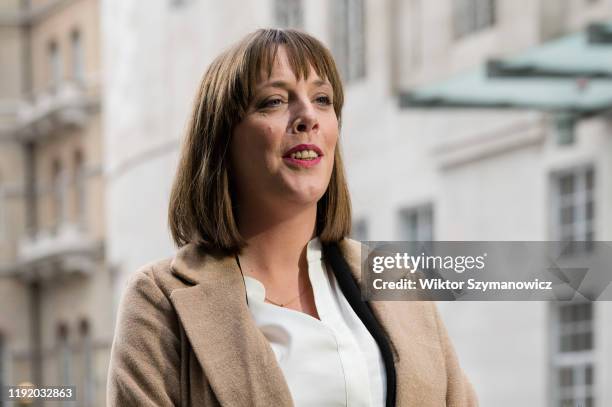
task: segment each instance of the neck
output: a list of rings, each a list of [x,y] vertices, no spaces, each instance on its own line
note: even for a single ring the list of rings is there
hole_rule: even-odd
[[[266,282],[275,282],[279,284],[295,284],[301,271],[307,270],[306,246],[309,241],[316,236],[315,228],[317,208],[316,204],[284,216],[262,216],[260,211],[244,212],[239,213],[239,229],[247,244],[240,253],[241,266],[244,262],[243,271]]]

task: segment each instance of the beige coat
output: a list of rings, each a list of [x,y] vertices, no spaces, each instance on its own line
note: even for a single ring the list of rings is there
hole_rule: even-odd
[[[289,389],[271,347],[252,319],[246,302],[243,281],[234,257],[203,253],[191,244],[180,249],[174,258],[158,261],[142,268],[131,277],[120,305],[108,376],[107,400],[109,406],[243,406],[280,407],[293,405]],[[395,360],[397,379],[397,406],[439,407],[444,406],[476,406],[477,402],[472,388],[462,371],[434,303],[410,301],[371,302],[374,314],[388,333],[398,354]],[[356,279],[360,281],[360,242],[344,238],[338,245]]]

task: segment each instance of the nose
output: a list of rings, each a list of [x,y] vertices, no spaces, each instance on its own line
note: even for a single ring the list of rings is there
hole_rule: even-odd
[[[307,100],[301,100],[295,102],[295,113],[291,127],[293,133],[307,133],[318,130],[319,126],[317,115],[314,108],[311,103]]]

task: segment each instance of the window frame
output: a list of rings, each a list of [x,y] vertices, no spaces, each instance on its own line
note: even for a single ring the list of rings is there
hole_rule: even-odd
[[[63,79],[63,66],[61,54],[61,50],[59,42],[57,39],[50,39],[47,44],[47,58],[49,79],[48,86],[51,91],[56,91],[59,87]]]
[[[498,7],[497,0],[453,0],[452,5],[452,31],[455,39],[461,39],[492,28],[498,23]]]
[[[433,202],[427,202],[425,203],[403,207],[398,211],[398,236],[400,241],[434,241],[435,237],[435,208]],[[414,230],[414,237],[412,230],[408,230],[411,228],[409,217],[411,217],[416,215],[416,226]],[[423,218],[429,221],[424,227],[421,223]],[[423,233],[424,228],[428,228],[427,232]]]
[[[597,202],[597,171],[595,165],[591,163],[585,164],[555,171],[551,174],[550,181],[551,194],[550,231],[553,241],[566,242],[584,242],[580,244],[573,244],[564,248],[563,254],[572,255],[588,253],[592,247],[589,243],[596,239],[597,232],[596,223],[598,207]],[[562,194],[562,179],[571,176],[574,180],[571,194]],[[571,223],[563,223],[564,211],[571,207]],[[590,188],[588,180],[588,173],[591,173]]]
[[[596,303],[581,300],[572,302],[552,302],[549,307],[549,406],[554,407],[562,406],[562,400],[572,400],[572,406],[577,404],[586,405],[587,398],[591,398],[593,405],[597,403],[597,383],[598,371],[596,355],[597,349],[597,310]],[[596,232],[598,180],[599,172],[592,161],[554,171],[549,176],[550,199],[550,232],[553,241],[573,242],[584,238],[587,242],[595,240]],[[590,318],[586,321],[562,321],[562,308],[585,304],[590,304]],[[590,335],[590,346],[585,349],[572,349],[572,335],[576,335],[581,330]],[[589,251],[589,244],[578,246],[572,245],[572,250],[564,249],[561,255],[583,255]],[[572,372],[572,382],[579,385],[566,386],[569,390],[563,390],[560,371],[565,368]],[[571,223],[564,223],[563,210],[567,208],[572,208]],[[590,365],[591,371],[591,384],[586,384],[587,370]],[[564,336],[569,344],[569,349],[563,349],[562,341]],[[591,203],[591,214],[588,218],[588,203]],[[568,180],[564,187],[562,179],[571,180],[571,188]],[[566,233],[570,228],[572,233]],[[563,192],[564,188],[570,193]]]
[[[365,0],[335,0],[331,2],[332,8],[332,50],[343,80],[347,84],[366,78],[367,74],[367,37],[366,4]]]
[[[79,323],[79,333],[81,345],[82,357],[83,378],[84,382],[83,397],[84,406],[87,407],[95,405],[96,384],[95,381],[95,359],[92,332],[90,320],[86,318],[82,318]]]
[[[595,406],[597,402],[597,381],[598,371],[596,355],[597,346],[596,331],[597,310],[594,302],[576,301],[571,303],[559,302],[553,302],[549,304],[550,324],[549,330],[550,334],[549,341],[550,356],[549,365],[549,407],[561,407],[563,400],[573,399],[572,407],[578,405],[586,406],[586,401],[590,396]],[[571,350],[565,351],[561,350],[561,333],[563,322],[561,322],[561,308],[576,305],[583,305],[588,303],[591,307],[590,322],[590,330],[592,337],[591,349],[583,350]],[[568,391],[561,388],[560,369],[571,369],[573,385],[567,387]],[[586,385],[586,370],[589,366],[591,370],[591,383]]]
[[[60,321],[57,326],[56,346],[57,346],[57,363],[59,382],[63,385],[71,385],[73,380],[73,372],[72,368],[73,358],[70,340],[70,330],[68,324]]]
[[[75,82],[80,83],[84,82],[85,76],[85,61],[83,32],[77,26],[71,30],[70,35],[71,60],[72,66],[72,77]]]
[[[69,168],[64,161],[62,157],[57,157],[52,160],[51,165],[50,197],[52,204],[52,230],[57,233],[61,228],[61,227],[70,222],[69,214],[70,196],[70,177]]]
[[[82,149],[75,149],[73,156],[73,201],[74,199],[73,205],[76,223],[80,226],[85,228],[87,217],[87,192],[87,179],[85,159]]]

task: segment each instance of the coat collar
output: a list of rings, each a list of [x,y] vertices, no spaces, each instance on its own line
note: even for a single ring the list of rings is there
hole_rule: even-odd
[[[205,252],[193,244],[187,244],[178,251],[172,262],[172,273],[193,286],[174,290],[170,298],[175,308],[196,356],[205,373],[214,392],[221,405],[292,406],[293,402],[285,379],[270,345],[253,320],[245,300],[246,291],[240,271],[234,257],[217,253]],[[360,282],[361,242],[344,238],[338,245],[354,277]],[[374,314],[379,314],[381,310],[374,304]]]
[[[220,252],[208,252],[191,243],[189,243],[180,248],[172,261],[172,273],[176,276],[192,284],[198,284],[211,278],[225,277],[225,275],[217,272],[220,265],[240,273],[233,257],[227,256]],[[361,254],[362,244],[356,240],[345,238],[337,243],[348,264],[354,277],[360,282],[361,280]]]

